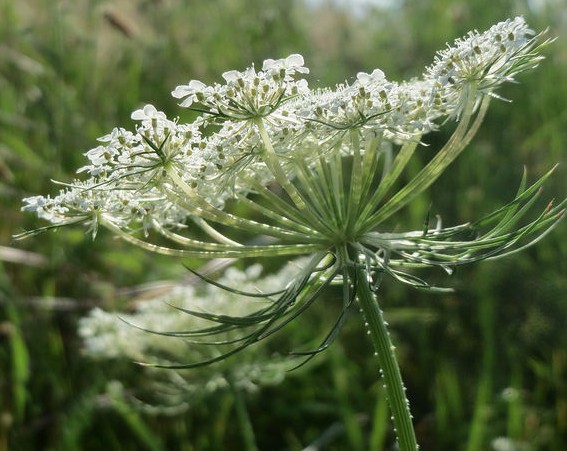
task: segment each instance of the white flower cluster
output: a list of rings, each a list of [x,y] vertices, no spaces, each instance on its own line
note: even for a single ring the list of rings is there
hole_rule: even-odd
[[[531,53],[536,43],[534,39],[535,32],[527,27],[522,17],[517,17],[497,24],[481,34],[477,31],[469,32],[466,38],[456,40],[454,45],[438,52],[433,64],[426,69],[426,77],[436,80],[443,97],[447,98],[457,108],[452,114],[459,114],[458,109],[464,101],[463,96],[468,96],[471,84],[479,94],[492,94],[494,89],[503,83],[513,81],[515,76],[521,72],[534,67],[541,58]]]
[[[324,199],[337,194],[337,184],[327,165],[338,156],[358,158],[367,153],[390,152],[398,146],[419,142],[424,134],[434,130],[448,118],[470,117],[481,99],[522,71],[534,67],[541,58],[534,49],[538,41],[522,17],[497,24],[484,33],[473,32],[438,54],[421,79],[399,82],[388,81],[381,70],[358,74],[354,82],[341,84],[332,89],[310,89],[303,76],[309,73],[301,55],[293,54],[284,59],[263,61],[262,70],[227,71],[223,74],[224,82],[210,85],[194,80],[177,87],[172,94],[181,101],[180,105],[198,112],[198,118],[191,123],[178,123],[150,104],[133,112],[132,117],[138,124],[134,132],[119,127],[99,139],[100,145],[86,152],[89,163],[77,171],[91,176],[85,181],[76,181],[65,186],[57,196],[35,196],[24,199],[24,210],[36,212],[38,216],[57,226],[91,220],[93,233],[100,224],[129,237],[141,230],[148,236],[150,230],[162,232],[181,229],[190,234],[196,224],[212,237],[215,246],[204,246],[208,250],[219,250],[218,245],[236,244],[204,224],[203,220],[276,238],[295,237],[302,243],[328,235],[337,236],[337,231],[329,230],[328,212],[306,215],[309,203],[314,201],[330,212],[338,210]],[[230,197],[246,201],[256,211],[280,223],[277,228],[225,213],[226,202]],[[270,203],[275,202],[270,190],[279,185],[290,199],[292,208],[302,213],[290,218],[284,206],[277,216],[271,207],[259,206],[250,200],[250,195],[259,193]],[[375,163],[382,157],[369,155],[365,167],[382,172]],[[380,206],[372,204],[365,211],[369,217]],[[198,248],[193,233],[191,240],[179,242]],[[466,134],[459,132],[458,138],[464,142]],[[456,149],[459,143],[456,138],[450,144]],[[297,188],[298,180],[304,180],[302,188]],[[322,185],[309,187],[317,179]],[[374,174],[363,174],[369,180]]]
[[[222,75],[226,82],[224,85],[218,84],[208,86],[197,80],[190,81],[187,85],[178,86],[172,93],[175,98],[183,99],[180,105],[184,107],[190,107],[195,104],[199,105],[199,110],[223,119],[231,120],[245,120],[260,117],[267,117],[276,111],[282,102],[291,97],[304,94],[308,91],[307,82],[303,80],[295,80],[295,75],[309,73],[308,69],[303,67],[304,61],[301,55],[295,54],[281,60],[275,60],[269,59],[264,62],[262,71],[256,72],[253,66],[242,72],[234,70],[226,72]]]
[[[179,284],[154,298],[135,301],[135,311],[131,313],[111,312],[96,308],[79,321],[79,335],[83,338],[85,354],[91,358],[108,360],[113,359],[171,364],[188,361],[202,361],[220,354],[220,347],[212,344],[196,344],[197,338],[184,340],[173,334],[201,330],[211,326],[210,322],[191,314],[183,313],[180,309],[242,317],[257,311],[272,301],[258,298],[244,299],[237,294],[212,285],[196,285]],[[293,364],[293,360],[275,358],[266,346],[257,346],[254,353],[249,353],[236,360],[229,359],[215,366],[207,366],[197,370],[175,371],[146,367],[146,373],[149,380],[163,384],[168,380],[172,383],[168,390],[170,395],[175,392],[175,403],[171,398],[167,404],[176,404],[208,394],[231,384],[239,389],[250,391],[257,389],[258,385],[279,383]],[[242,271],[232,268],[227,269],[218,282],[228,286],[237,286],[252,293],[272,292],[283,288],[304,263],[300,260],[288,263],[278,273],[261,276],[263,270],[260,265],[253,265]],[[226,333],[215,336],[215,341],[229,341],[239,337],[238,333]],[[155,401],[166,403],[165,399]],[[154,331],[148,333],[142,330]]]

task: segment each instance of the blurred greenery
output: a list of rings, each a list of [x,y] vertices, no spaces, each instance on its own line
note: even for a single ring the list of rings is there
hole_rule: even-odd
[[[79,0],[0,0],[0,450],[209,450],[244,449],[232,393],[223,393],[177,416],[145,415],[103,394],[108,381],[118,375],[124,383],[136,384],[140,369],[134,365],[90,361],[82,356],[76,321],[93,307],[128,308],[131,298],[127,288],[152,281],[175,279],[186,275],[180,263],[145,253],[103,234],[93,243],[83,230],[62,230],[15,242],[11,235],[40,225],[36,218],[20,213],[21,197],[55,191],[50,179],[69,181],[96,139],[116,126],[129,127],[129,112],[149,102],[173,116],[181,114],[169,91],[190,79],[216,80],[222,72],[294,53],[302,53],[311,69],[310,84],[329,85],[353,78],[356,72],[381,67],[392,80],[417,76],[444,44],[474,28],[481,29],[521,13],[537,31],[549,27],[549,36],[558,36],[541,67],[500,92],[514,103],[495,101],[481,131],[468,150],[429,192],[398,217],[404,228],[420,227],[428,209],[450,225],[474,219],[513,197],[525,165],[533,180],[557,162],[565,163],[567,136],[567,8],[562,0],[415,0],[375,2],[375,6],[353,12],[337,1],[263,0]],[[533,248],[507,259],[464,268],[449,278],[446,274],[430,273],[437,283],[456,287],[454,294],[431,296],[386,282],[381,301],[395,339],[422,450],[485,450],[498,436],[511,439],[515,450],[564,450],[567,443],[567,231],[564,223]],[[259,449],[302,450],[312,443],[326,450],[392,449],[393,437],[376,365],[358,318],[351,318],[328,355],[278,386],[264,389],[245,399]],[[283,332],[307,340],[320,337],[332,320],[335,297],[330,294],[300,321]],[[563,164],[544,190],[542,203],[565,194],[567,174]],[[422,158],[430,158],[433,146],[423,149]]]

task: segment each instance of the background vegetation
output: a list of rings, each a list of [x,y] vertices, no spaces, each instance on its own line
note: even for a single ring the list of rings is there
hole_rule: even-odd
[[[169,92],[189,79],[216,80],[223,71],[301,52],[311,70],[311,84],[331,85],[380,66],[392,80],[419,74],[438,48],[473,28],[481,30],[503,19],[522,13],[532,27],[558,37],[540,68],[500,92],[514,103],[495,102],[476,140],[440,181],[398,218],[403,227],[420,227],[428,209],[449,224],[471,220],[512,198],[525,164],[533,181],[556,162],[564,162],[567,139],[567,13],[562,0],[391,1],[389,5],[350,10],[329,2],[290,0],[115,0],[0,0],[0,450],[219,450],[244,448],[242,434],[235,418],[237,402],[230,392],[223,392],[176,416],[141,414],[105,394],[107,382],[117,376],[128,386],[138,383],[140,369],[128,362],[94,362],[82,356],[76,321],[95,306],[127,310],[134,297],[131,288],[153,281],[175,280],[186,275],[179,262],[150,256],[103,234],[93,243],[82,229],[58,231],[14,243],[11,235],[40,225],[36,218],[20,213],[21,197],[55,191],[50,179],[68,181],[83,162],[82,154],[114,126],[131,127],[130,112],[148,102],[174,116],[181,114]],[[565,223],[535,247],[515,257],[462,269],[456,275],[430,274],[438,283],[456,287],[455,294],[430,296],[387,282],[382,302],[395,338],[423,450],[497,450],[499,436],[509,438],[514,450],[564,450],[567,443],[567,245]],[[327,450],[391,449],[392,436],[378,374],[358,318],[351,318],[337,343],[322,358],[275,386],[245,397],[259,449],[300,450],[312,444]],[[328,302],[319,302],[310,316],[282,333],[315,339],[325,330],[319,325],[333,318],[333,295]],[[544,199],[565,195],[566,168],[560,167],[543,194]],[[436,147],[425,148],[423,158]]]

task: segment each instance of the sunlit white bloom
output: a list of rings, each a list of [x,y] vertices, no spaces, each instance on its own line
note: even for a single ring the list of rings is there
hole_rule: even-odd
[[[384,72],[379,69],[375,69],[371,74],[360,72],[357,75],[357,81],[360,86],[364,86],[369,85],[375,83],[381,84],[387,81]]]
[[[299,353],[307,360],[328,348],[353,310],[363,311],[384,377],[401,449],[416,449],[410,413],[387,328],[375,295],[385,274],[411,287],[433,291],[446,290],[429,284],[414,273],[417,268],[436,267],[449,273],[457,266],[511,254],[535,242],[563,218],[565,202],[549,206],[533,219],[522,220],[551,171],[529,186],[524,175],[515,199],[482,219],[457,226],[430,225],[428,218],[419,229],[388,231],[386,226],[396,213],[431,186],[467,146],[479,128],[498,87],[539,64],[541,41],[520,17],[497,24],[484,33],[472,32],[438,54],[421,79],[391,82],[380,69],[358,74],[354,81],[312,91],[301,75],[309,73],[300,54],[264,62],[260,71],[252,67],[224,72],[223,82],[210,85],[194,80],[172,91],[181,104],[200,114],[192,123],[178,123],[149,104],[133,112],[134,131],[117,128],[98,140],[100,144],[86,153],[89,163],[78,171],[91,177],[68,185],[55,197],[27,197],[23,208],[58,226],[85,222],[94,236],[101,227],[148,251],[181,258],[251,258],[308,255],[303,265],[277,280],[259,279],[252,273],[226,272],[225,279],[236,286],[221,292],[217,282],[206,279],[212,285],[202,291],[184,286],[168,294],[167,300],[189,315],[174,315],[162,302],[142,304],[126,319],[144,329],[164,331],[169,337],[167,347],[150,335],[145,339],[127,337],[133,331],[124,325],[113,327],[101,311],[94,311],[92,321],[84,320],[82,332],[94,353],[117,352],[139,358],[152,353],[160,364],[183,370],[219,362],[273,335],[308,309],[331,284],[342,284],[342,302],[338,318],[316,348]],[[447,125],[451,134],[421,169],[411,162],[425,135]],[[208,341],[210,346],[189,348],[173,337]],[[207,390],[222,386],[225,373],[206,380]],[[233,295],[253,299],[246,302],[232,299]]]
[[[308,88],[305,80],[295,80],[292,75],[298,73],[307,73],[308,69],[303,67],[303,58],[298,55],[294,55],[284,60],[267,60],[263,66],[266,70],[256,71],[254,67],[249,67],[243,71],[231,70],[222,74],[226,84],[216,84],[208,86],[198,81],[192,80],[186,85],[179,86],[171,93],[174,97],[182,99],[181,106],[190,107],[209,114],[219,120],[248,120],[261,117],[266,117],[273,113],[287,100],[292,97],[306,92]]]
[[[183,107],[190,107],[194,103],[201,103],[214,92],[212,87],[208,87],[202,82],[198,80],[192,80],[186,85],[181,85],[176,87],[174,91],[172,91],[172,96],[179,99],[184,99],[179,105]]]
[[[67,214],[69,210],[66,206],[56,200],[52,199],[51,196],[43,196],[40,195],[24,198],[23,201],[26,205],[22,206],[22,210],[34,213],[40,218],[45,220],[53,224],[61,224],[67,222],[68,218]]]
[[[262,67],[262,70],[271,74],[275,78],[280,78],[290,82],[296,74],[305,74],[309,73],[309,69],[304,66],[304,60],[302,55],[298,54],[292,54],[286,58],[277,60],[269,59],[265,60]]]
[[[374,227],[429,186],[465,146],[466,130],[481,122],[488,103],[485,99],[499,84],[536,65],[541,58],[535,50],[539,42],[521,17],[498,24],[483,33],[473,32],[438,54],[422,79],[398,82],[389,81],[379,68],[369,73],[358,73],[354,82],[311,91],[301,75],[308,73],[302,56],[294,53],[286,58],[265,60],[260,71],[251,66],[242,71],[230,70],[223,74],[224,83],[208,85],[194,79],[172,91],[183,105],[203,114],[187,125],[171,119],[151,104],[132,112],[132,119],[138,122],[133,132],[119,127],[99,139],[100,144],[85,153],[89,163],[77,171],[90,175],[90,180],[74,182],[54,197],[33,196],[25,199],[26,209],[57,225],[80,221],[105,225],[125,238],[152,250],[175,255],[255,255],[269,255],[271,251],[291,254],[332,249],[343,239],[353,243],[373,234]],[[409,186],[386,202],[386,195],[422,138],[448,119],[466,116],[438,156]],[[261,216],[259,221],[224,211],[228,199],[237,199]],[[137,231],[156,230],[172,241],[172,248],[138,241]],[[251,238],[257,233],[283,244],[249,248],[241,242],[241,233]],[[344,178],[341,158],[352,158],[359,169],[352,169],[353,180]],[[192,233],[196,225],[209,239],[199,239]],[[354,187],[347,195],[339,192],[352,183]]]
[[[454,114],[459,115],[466,101],[466,97],[475,92],[479,94],[492,94],[502,83],[514,81],[516,75],[529,69],[535,68],[542,58],[534,49],[538,45],[538,41],[534,38],[535,32],[527,26],[522,16],[499,23],[482,33],[472,31],[464,38],[456,40],[453,45],[437,53],[434,63],[426,69],[425,77],[436,81],[443,92],[443,96],[450,99],[454,105]]]
[[[141,109],[135,110],[131,115],[132,120],[163,120],[167,119],[165,113],[159,111],[152,105],[147,104]]]

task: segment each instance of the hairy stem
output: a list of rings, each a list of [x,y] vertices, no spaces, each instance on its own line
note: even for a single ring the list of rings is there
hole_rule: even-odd
[[[370,280],[366,268],[360,265],[356,265],[355,274],[357,297],[366,321],[370,337],[376,352],[384,382],[391,411],[400,451],[416,451],[418,447],[412,422],[412,418],[400,371],[389,332]]]

